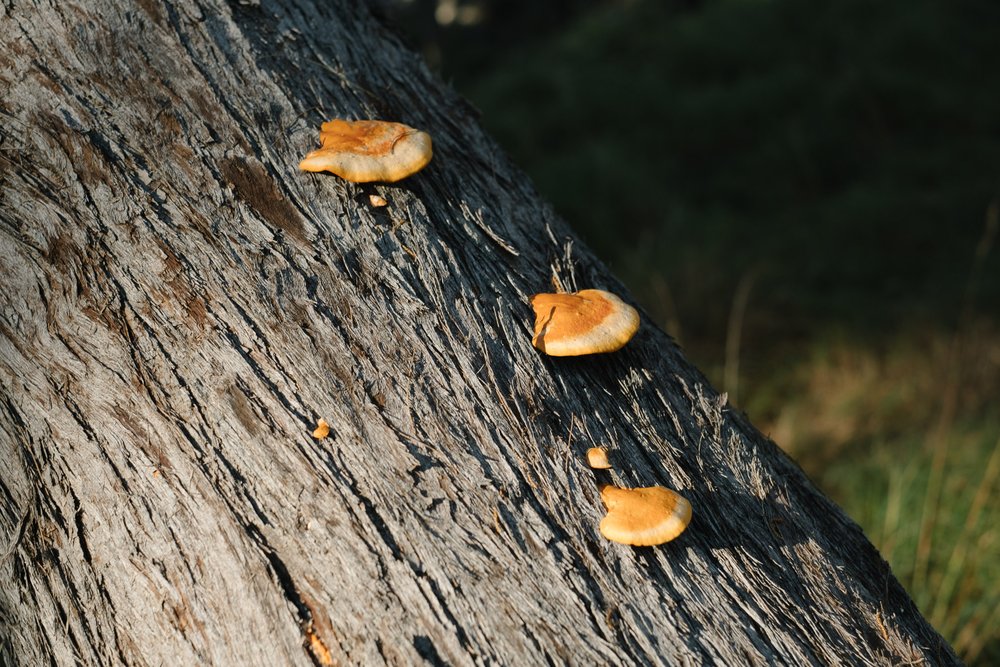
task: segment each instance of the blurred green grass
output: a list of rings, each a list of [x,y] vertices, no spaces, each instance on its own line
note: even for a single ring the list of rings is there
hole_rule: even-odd
[[[1000,4],[989,0],[742,0],[531,3],[524,0],[477,0],[479,22],[414,33],[432,48],[446,77],[483,111],[482,122],[532,177],[539,190],[610,264],[654,318],[680,341],[693,361],[863,526],[924,612],[970,665],[1000,664],[1000,483],[1000,252],[994,250],[1000,189],[1000,46]]]

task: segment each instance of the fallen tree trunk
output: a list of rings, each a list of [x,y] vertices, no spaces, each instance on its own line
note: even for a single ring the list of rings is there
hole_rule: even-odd
[[[715,393],[666,336],[647,321],[624,351],[595,358],[550,360],[531,348],[529,296],[557,276],[565,286],[622,289],[480,130],[468,106],[437,82],[362,5],[299,0],[286,6],[146,1],[41,4],[31,0],[0,9],[0,223],[5,290],[0,317],[0,492],[0,606],[4,664],[526,664],[881,664],[958,663],[952,651],[924,620],[860,530],[813,487],[797,468]],[[435,139],[435,159],[424,172],[395,186],[360,186],[296,171],[297,160],[316,145],[318,123],[328,117],[385,117],[428,130]],[[593,444],[608,445],[617,464],[609,478],[628,486],[662,484],[679,490],[694,503],[694,521],[680,539],[659,548],[629,548],[600,538],[598,481],[581,454]],[[333,425],[326,440],[310,437],[319,417]],[[367,204],[373,192],[390,202],[382,209]]]

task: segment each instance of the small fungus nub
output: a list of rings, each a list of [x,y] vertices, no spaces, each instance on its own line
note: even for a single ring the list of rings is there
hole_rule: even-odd
[[[607,450],[602,447],[592,447],[587,450],[586,455],[589,466],[593,469],[609,469],[612,467],[609,461]]]
[[[320,418],[317,423],[317,428],[313,431],[312,436],[317,439],[324,439],[328,436],[330,431],[330,427],[328,423],[322,418]]]

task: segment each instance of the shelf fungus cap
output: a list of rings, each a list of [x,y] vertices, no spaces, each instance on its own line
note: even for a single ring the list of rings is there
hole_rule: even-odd
[[[329,171],[349,181],[356,182],[395,182],[418,172],[430,162],[432,155],[432,141],[429,134],[400,123],[373,120],[351,121],[336,119],[322,124],[320,138],[322,147],[307,154],[298,167],[306,172]]]
[[[607,450],[602,447],[592,447],[587,450],[586,455],[589,466],[593,469],[609,469],[612,467],[609,462]]]
[[[692,512],[691,504],[676,492],[661,486],[629,489],[620,488],[608,485],[601,489],[601,497],[609,512],[600,524],[600,532],[606,538],[612,541],[635,546],[654,546],[673,540],[685,530],[691,520]]]
[[[575,356],[616,351],[625,345],[637,331],[640,323],[638,312],[615,295],[602,290],[588,289],[573,293],[546,293],[533,295],[531,303],[536,317],[532,342],[536,348],[551,356]]]

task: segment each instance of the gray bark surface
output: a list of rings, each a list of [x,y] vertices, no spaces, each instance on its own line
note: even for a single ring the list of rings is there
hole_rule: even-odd
[[[595,359],[549,359],[532,349],[530,297],[557,275],[566,287],[623,289],[481,130],[470,107],[438,81],[363,4],[304,0],[278,4],[93,0],[84,3],[20,1],[0,6],[0,450],[0,663],[16,665],[603,664],[957,664],[953,651],[927,624],[858,527],[816,490],[796,466],[727,404],[648,318],[625,350]],[[436,157],[425,171],[397,185],[357,185],[296,170],[299,159],[318,144],[318,124],[329,117],[398,119],[433,134]],[[599,481],[631,486],[666,485],[691,499],[695,519],[680,539],[658,548],[629,548],[601,538]],[[616,469],[598,478],[582,455],[593,444],[610,447]],[[310,437],[319,417],[333,426],[329,439]],[[372,208],[369,193],[384,195],[390,206]]]

